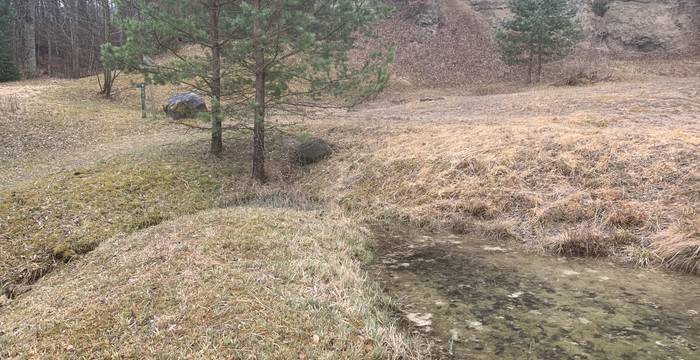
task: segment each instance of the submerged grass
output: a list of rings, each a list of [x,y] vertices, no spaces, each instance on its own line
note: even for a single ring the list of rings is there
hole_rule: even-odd
[[[367,280],[360,261],[371,255],[365,250],[366,232],[341,218],[330,218],[320,212],[253,207],[241,207],[204,212],[171,221],[127,237],[116,237],[102,243],[90,254],[47,276],[28,295],[17,299],[0,312],[0,357],[17,359],[50,357],[67,358],[79,357],[182,358],[304,358],[311,359],[404,358],[417,356],[416,347],[402,336],[386,313],[387,299]]]

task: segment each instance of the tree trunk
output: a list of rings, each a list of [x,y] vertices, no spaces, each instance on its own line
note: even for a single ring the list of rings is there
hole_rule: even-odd
[[[542,45],[540,44],[538,48],[538,56],[537,63],[538,67],[537,70],[537,81],[539,84],[542,80]]]
[[[79,48],[77,43],[78,39],[78,27],[79,11],[78,9],[79,5],[78,0],[74,0],[71,5],[72,5],[69,11],[71,12],[69,22],[70,20],[70,28],[69,26],[70,34],[71,66],[71,72],[73,77],[76,78],[80,77],[80,58],[79,60],[80,53]]]
[[[37,0],[27,0],[27,11],[25,15],[25,27],[24,31],[25,39],[25,46],[27,55],[26,62],[26,72],[28,77],[33,77],[37,75],[36,37],[36,16]]]
[[[211,70],[212,74],[211,85],[212,107],[211,116],[212,128],[211,149],[211,153],[216,156],[220,156],[223,150],[222,137],[222,122],[220,101],[221,97],[221,47],[219,39],[219,17],[220,5],[219,0],[210,0],[209,5],[209,41],[211,45],[212,58],[211,61]]]
[[[111,26],[110,0],[102,0],[103,14],[103,28],[104,44],[110,44]],[[112,86],[112,72],[110,68],[102,63],[103,70],[104,80],[102,91],[102,95],[107,99],[111,98]]]
[[[530,46],[529,53],[528,66],[527,83],[530,84],[532,83],[533,60],[533,51],[532,46]]]
[[[264,182],[266,178],[265,171],[265,146],[264,133],[265,128],[264,124],[265,114],[265,73],[264,54],[261,42],[261,34],[260,21],[256,18],[253,28],[253,36],[255,56],[255,103],[253,153],[253,157],[252,172],[253,178],[259,182]],[[261,9],[261,0],[253,0],[253,4],[257,11]]]
[[[53,44],[52,33],[50,29],[50,26],[46,26],[46,34],[48,50],[47,56],[48,54],[47,70],[48,76],[51,77],[54,75],[53,68]]]

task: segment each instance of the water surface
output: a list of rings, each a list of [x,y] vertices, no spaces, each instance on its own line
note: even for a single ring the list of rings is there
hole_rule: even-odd
[[[451,235],[425,235],[403,231],[382,231],[378,237],[378,256],[374,270],[387,291],[408,309],[404,317],[414,324],[416,330],[438,341],[442,356],[462,359],[700,359],[700,277],[673,274],[658,270],[636,269],[613,264],[604,259],[570,259],[540,256],[524,252],[516,246],[500,245],[496,242]]]

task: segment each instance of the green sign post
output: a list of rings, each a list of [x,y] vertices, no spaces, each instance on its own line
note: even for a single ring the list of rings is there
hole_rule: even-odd
[[[146,85],[143,81],[141,84],[140,82],[141,98],[141,104],[142,114],[142,118],[146,118]]]

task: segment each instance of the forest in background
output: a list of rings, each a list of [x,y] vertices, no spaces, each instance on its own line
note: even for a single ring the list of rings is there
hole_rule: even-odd
[[[24,77],[30,78],[45,75],[53,77],[62,77],[77,78],[97,73],[101,69],[100,58],[100,46],[108,42],[119,44],[125,40],[120,28],[114,25],[112,19],[115,14],[126,17],[139,15],[135,7],[123,7],[118,9],[111,0],[1,0],[8,2],[14,13],[8,26],[11,37],[10,43],[16,62]]]

